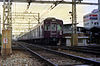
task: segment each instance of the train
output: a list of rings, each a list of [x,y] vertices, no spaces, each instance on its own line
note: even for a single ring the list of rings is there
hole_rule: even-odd
[[[24,42],[38,44],[42,45],[46,45],[55,46],[61,44],[63,40],[62,37],[63,39],[62,35],[63,37],[63,21],[59,19],[57,19],[53,17],[48,17],[50,18],[46,18],[45,21],[44,19],[42,23],[37,25],[29,32],[23,35],[18,38],[18,41],[23,41]]]

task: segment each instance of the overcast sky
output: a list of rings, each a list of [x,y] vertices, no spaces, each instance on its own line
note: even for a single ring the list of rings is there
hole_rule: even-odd
[[[71,14],[70,16],[69,11],[71,11],[71,5],[69,4],[61,4],[57,5],[54,9],[50,10],[51,5],[54,5],[52,4],[41,4],[37,3],[39,4],[35,3],[31,3],[31,4],[28,10],[26,11],[36,13],[40,13],[41,17],[39,18],[43,19],[49,17],[54,17],[60,19],[64,21],[64,23],[71,23],[71,18],[70,20]],[[93,9],[97,9],[99,7],[96,5],[77,5],[77,21],[79,24],[79,26],[83,26],[83,16],[87,14],[88,13],[90,13]],[[14,12],[25,12],[27,8],[27,3],[13,3],[12,10]],[[82,0],[85,2],[92,2],[96,3],[99,1],[97,0]],[[2,14],[2,3],[0,3],[0,10]],[[68,1],[72,1],[70,0],[65,0]]]
[[[71,5],[67,4],[60,4],[54,8],[54,9],[50,11],[49,9],[52,4],[39,4],[35,3],[37,4],[33,3],[30,5],[30,9],[29,7],[28,12],[32,12],[37,13],[35,12],[40,13],[42,19],[43,18],[50,17],[51,16],[59,18],[65,21],[70,22],[69,16],[70,18],[69,11],[71,11]],[[80,18],[76,20],[81,21],[82,21],[82,19],[83,15],[84,15],[91,12],[93,9],[97,9],[97,6],[89,5],[77,5],[77,18]],[[24,12],[27,8],[27,3],[14,3],[13,6],[12,10],[15,12],[15,11],[18,12],[19,11]],[[93,2],[97,3],[98,0],[83,0],[83,2]],[[2,8],[2,6],[1,5],[0,11],[3,11],[1,10]],[[70,0],[64,0],[67,1],[72,1]]]

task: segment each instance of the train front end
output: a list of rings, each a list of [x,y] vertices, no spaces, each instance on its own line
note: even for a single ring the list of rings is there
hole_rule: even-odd
[[[46,44],[47,44],[51,45],[56,46],[62,38],[63,30],[63,22],[64,21],[53,18],[49,18],[45,20],[44,23],[44,36]]]

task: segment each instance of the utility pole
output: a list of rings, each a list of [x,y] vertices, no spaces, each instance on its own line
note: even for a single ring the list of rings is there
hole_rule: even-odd
[[[76,27],[77,23],[76,12],[76,0],[72,0],[72,35],[71,42],[71,46],[78,46],[78,38],[77,29],[77,25]],[[81,3],[82,0],[77,0],[79,4],[80,3]]]
[[[39,26],[39,38],[40,36],[40,13],[38,13],[38,21],[37,19]]]
[[[3,1],[3,24],[2,37],[2,42],[1,53],[4,58],[6,58],[6,55],[10,55],[12,52],[11,45],[12,41],[11,43],[12,39],[12,21],[11,8],[11,4],[12,6],[11,0],[6,0],[8,1],[4,0]]]
[[[28,30],[30,34],[29,36],[27,37],[30,38],[32,37],[30,36],[31,34],[31,27],[30,26],[31,18],[29,18],[29,30]]]
[[[1,14],[0,16],[0,35],[1,33]],[[0,42],[1,42],[1,41],[0,40]]]
[[[28,29],[29,33],[31,30],[30,23],[31,19],[29,17],[29,28],[28,26],[29,30]]]
[[[38,24],[40,24],[40,13],[38,13]]]
[[[100,27],[100,0],[98,0],[98,21]]]

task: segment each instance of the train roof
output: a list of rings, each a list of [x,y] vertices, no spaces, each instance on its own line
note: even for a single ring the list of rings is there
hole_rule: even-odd
[[[62,20],[54,18],[55,17],[49,17],[44,20],[45,21],[62,21]]]
[[[56,18],[53,17],[49,17],[44,20],[56,19]]]

